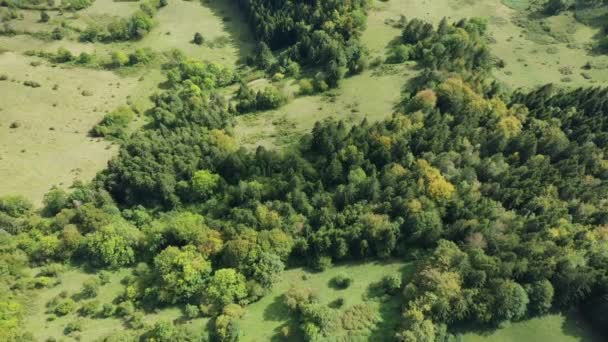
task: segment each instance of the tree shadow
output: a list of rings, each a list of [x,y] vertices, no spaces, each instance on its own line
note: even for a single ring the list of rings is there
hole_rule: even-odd
[[[386,296],[380,297],[381,299],[379,310],[379,320],[372,330],[371,329],[369,340],[372,341],[387,341],[394,340],[394,333],[399,330],[401,323],[401,311],[403,300],[402,296],[399,294],[397,295],[385,297]]]
[[[600,332],[592,328],[591,324],[583,316],[579,310],[575,309],[568,312],[564,314],[566,319],[564,321],[561,328],[564,335],[573,337],[577,339],[582,342],[598,342],[607,340],[607,336],[601,336]]]
[[[284,321],[288,316],[289,318],[290,312],[289,307],[285,304],[283,295],[275,297],[272,303],[265,308],[263,313],[263,317],[265,321]]]
[[[201,4],[212,11],[213,14],[221,19],[223,31],[227,32],[229,34],[230,38],[227,44],[230,44],[238,53],[238,59],[240,63],[243,63],[253,50],[255,46],[256,41],[249,27],[248,21],[234,1],[216,0],[201,0]]]

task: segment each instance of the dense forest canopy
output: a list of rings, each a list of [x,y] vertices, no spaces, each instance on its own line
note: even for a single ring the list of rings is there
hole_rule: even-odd
[[[128,277],[116,308],[106,310],[132,324],[137,321],[136,309],[152,309],[180,302],[214,317],[213,338],[222,341],[237,341],[240,309],[266,295],[287,266],[307,266],[321,271],[340,261],[399,258],[417,259],[415,275],[402,285],[397,278],[393,289],[404,293],[402,326],[394,334],[399,341],[449,341],[455,338],[450,329],[461,323],[490,327],[559,309],[566,310],[608,293],[608,203],[604,195],[608,189],[608,88],[561,90],[549,85],[530,92],[506,92],[490,76],[497,61],[491,57],[484,38],[487,23],[477,18],[434,26],[417,18],[403,23],[403,33],[391,50],[390,62],[417,61],[422,70],[411,93],[406,91],[393,117],[373,124],[365,120],[353,125],[333,120],[321,121],[292,148],[280,151],[258,147],[254,152],[237,145],[232,130],[237,109],[218,90],[239,81],[235,70],[174,54],[166,66],[166,90],[153,97],[150,123],[125,141],[118,154],[90,185],[76,184],[70,192],[54,188],[45,197],[41,214],[19,196],[0,199],[1,253],[0,339],[23,342],[27,337],[18,327],[26,309],[19,302],[30,287],[44,286],[44,276],[29,279],[21,272],[30,263],[51,274],[53,263],[83,263],[101,270],[136,265],[135,275]],[[349,66],[356,54],[350,54],[365,23],[366,1],[297,1],[243,0],[238,2],[246,12],[258,38],[284,57],[310,66]],[[286,297],[307,340],[318,341],[331,337],[331,310],[316,303],[313,295],[293,289]],[[164,333],[170,341],[194,341],[174,328],[159,325],[141,335],[150,342]],[[71,308],[70,300],[58,298],[52,309],[59,314]],[[605,299],[595,312],[606,313]]]

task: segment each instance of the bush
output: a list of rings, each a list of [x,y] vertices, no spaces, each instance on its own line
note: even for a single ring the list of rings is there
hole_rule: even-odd
[[[84,298],[93,298],[97,296],[98,294],[99,289],[101,285],[101,281],[97,278],[92,278],[87,280],[83,283],[83,287],[80,293]]]
[[[399,44],[391,48],[390,53],[387,59],[387,62],[396,64],[398,63],[402,63],[406,61],[410,58],[411,52],[411,47],[408,46],[403,44]]]
[[[117,310],[116,308],[116,312],[119,316],[124,317],[130,316],[135,312],[135,308],[132,302],[130,301],[124,301],[119,304]]]
[[[41,84],[37,82],[28,80],[23,82],[24,85],[29,87],[36,88],[41,87]]]
[[[101,307],[99,301],[95,300],[87,302],[83,304],[79,310],[79,314],[86,317],[93,316],[97,315],[100,311]]]
[[[40,12],[40,22],[46,23],[47,22],[50,20],[50,17],[47,12],[43,10],[43,11]]]
[[[135,115],[132,109],[126,106],[122,106],[115,110],[105,115],[101,122],[94,127],[93,128],[90,133],[92,136],[99,137],[103,137],[110,136],[119,138],[124,136],[127,132],[125,131],[129,124],[133,119]]]
[[[353,279],[344,273],[340,273],[331,280],[331,284],[335,287],[341,289],[345,289],[349,287],[352,283]]]
[[[315,258],[315,259],[312,266],[315,270],[320,272],[324,271],[332,266],[332,261],[331,257],[325,256],[319,256]]]
[[[390,275],[386,275],[383,279],[382,283],[384,288],[386,292],[390,294],[394,294],[398,292],[401,288],[402,284],[402,277],[398,274],[392,274]]]
[[[129,56],[125,53],[121,51],[113,51],[111,55],[111,62],[112,66],[117,68],[123,66],[127,65],[129,62]]]
[[[64,334],[68,335],[69,334],[73,332],[79,332],[83,330],[83,321],[80,319],[78,319],[69,323],[68,323],[64,329]]]
[[[110,273],[107,271],[103,271],[103,270],[98,273],[98,278],[100,282],[101,285],[105,285],[109,283],[110,281]]]
[[[196,32],[193,39],[193,43],[198,45],[202,45],[204,43],[204,39],[201,33],[197,32]]]
[[[193,305],[187,304],[185,307],[185,313],[188,318],[191,319],[197,318],[200,314],[200,312],[199,308],[195,305]]]
[[[58,316],[64,316],[71,313],[75,311],[76,307],[76,306],[75,302],[71,299],[67,299],[57,304],[53,310],[53,314],[54,313]]]
[[[0,198],[0,212],[6,213],[8,215],[15,218],[20,217],[30,212],[33,208],[33,204],[28,200],[24,197],[19,195],[10,195],[1,197]],[[11,128],[16,128],[19,124],[15,125],[11,124]]]

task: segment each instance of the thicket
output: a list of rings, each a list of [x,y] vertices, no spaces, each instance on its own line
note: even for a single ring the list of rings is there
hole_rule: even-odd
[[[261,68],[271,70],[272,75],[277,72],[288,73],[290,68],[300,68],[297,64],[317,68],[324,75],[332,79],[327,83],[332,87],[336,87],[338,81],[346,72],[354,74],[363,70],[367,63],[367,52],[358,39],[366,24],[367,0],[343,1],[338,0],[322,1],[290,1],[250,0],[236,0],[244,11],[256,36],[260,43],[251,62]],[[276,57],[271,52],[280,51]],[[338,75],[331,75],[338,71]]]

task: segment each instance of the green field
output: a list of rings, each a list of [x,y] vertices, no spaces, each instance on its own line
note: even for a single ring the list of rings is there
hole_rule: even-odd
[[[399,324],[399,314],[400,306],[398,296],[390,298],[376,297],[370,294],[370,287],[379,282],[385,274],[401,273],[407,278],[411,271],[411,264],[396,262],[390,263],[374,263],[339,265],[321,273],[312,273],[303,269],[293,269],[285,272],[280,282],[276,284],[271,293],[258,302],[249,305],[245,314],[240,323],[243,332],[242,341],[266,341],[279,339],[281,328],[287,326],[292,334],[288,340],[302,340],[297,333],[297,326],[290,314],[289,310],[282,301],[282,295],[292,286],[311,288],[318,293],[320,303],[328,304],[340,297],[344,298],[346,304],[340,309],[341,313],[356,304],[366,304],[371,305],[380,317],[379,322],[369,331],[352,331],[351,334],[371,335],[374,339],[385,340],[390,337],[383,335],[386,330]],[[353,278],[353,284],[346,289],[340,290],[330,287],[330,279],[341,273],[345,273]],[[347,331],[340,331],[345,336],[349,336]]]
[[[520,322],[512,323],[508,326],[494,331],[490,331],[482,333],[465,333],[462,339],[466,342],[488,342],[535,341],[576,342],[597,342],[604,341],[602,337],[591,332],[590,328],[580,317],[575,314],[564,315],[562,314],[553,314],[545,316],[534,318]]]
[[[32,333],[37,341],[45,341],[50,338],[65,341],[95,341],[118,331],[127,331],[128,327],[122,319],[113,317],[108,318],[92,317],[83,318],[77,311],[64,316],[57,316],[48,312],[47,303],[64,291],[71,297],[78,294],[81,290],[84,282],[89,279],[95,278],[95,274],[88,273],[84,270],[76,268],[71,268],[57,276],[60,285],[37,291],[35,296],[31,298],[28,308],[29,315],[26,320],[25,328]],[[183,319],[182,309],[178,307],[171,307],[153,312],[146,312],[142,322],[147,325],[152,325],[156,322],[173,322],[177,320],[191,329],[200,331],[206,329],[207,319],[202,318],[191,320]],[[78,308],[89,301],[96,300],[102,303],[111,303],[124,292],[124,287],[121,283],[122,279],[132,273],[132,269],[125,269],[110,272],[110,282],[100,288],[98,296],[93,299],[76,300]],[[63,330],[67,324],[77,320],[82,321],[82,331],[66,335]]]
[[[121,105],[131,103],[142,111],[150,106],[149,96],[158,90],[157,86],[165,79],[158,65],[124,75],[102,70],[57,66],[40,59],[21,55],[30,49],[52,52],[64,47],[76,55],[82,52],[103,56],[117,50],[132,51],[138,48],[148,47],[159,53],[177,49],[195,58],[233,66],[251,49],[249,31],[234,6],[221,2],[202,3],[194,1],[172,1],[157,14],[158,26],[142,41],[119,43],[81,43],[74,37],[57,41],[40,40],[30,35],[0,36],[0,73],[8,75],[10,81],[0,81],[1,102],[0,143],[0,194],[22,194],[38,205],[43,195],[53,186],[69,187],[75,180],[89,181],[118,150],[105,141],[88,138],[88,131],[108,112]],[[19,10],[25,17],[9,21],[14,28],[30,32],[49,31],[63,22],[71,26],[84,28],[89,23],[103,21],[107,18],[126,17],[138,8],[138,2],[117,2],[110,0],[98,0],[90,7],[74,13],[66,12],[60,15],[56,12],[50,11],[51,20],[47,23],[39,23],[39,10]],[[195,32],[203,33],[207,42],[201,47],[190,43]],[[34,89],[23,86],[25,80],[37,81],[43,86]],[[21,126],[15,130],[8,127],[16,120]],[[92,92],[93,96],[81,96],[83,89]],[[61,84],[58,90],[52,90],[54,84]],[[31,62],[38,62],[40,66],[32,66]],[[200,26],[190,24],[196,21]],[[143,116],[138,126],[144,122]]]
[[[532,87],[548,83],[554,83],[566,86],[578,86],[604,82],[608,82],[608,57],[590,53],[586,47],[591,42],[600,29],[587,26],[577,21],[572,13],[566,12],[546,20],[551,31],[532,32],[527,28],[516,25],[515,20],[519,16],[518,12],[507,6],[500,0],[396,0],[386,2],[374,1],[374,8],[370,13],[368,27],[363,39],[373,52],[380,52],[400,31],[385,24],[386,20],[398,20],[401,14],[409,18],[420,18],[437,23],[441,18],[446,17],[451,21],[469,17],[482,17],[488,20],[490,33],[493,39],[491,43],[492,52],[507,63],[504,69],[495,71],[495,77],[512,87]],[[581,75],[583,65],[588,62],[599,65],[601,69],[594,69],[590,81]],[[555,41],[551,35],[560,35],[576,44]],[[564,67],[572,71],[560,71]],[[570,81],[563,80],[567,75]],[[526,8],[527,4],[519,7]]]

